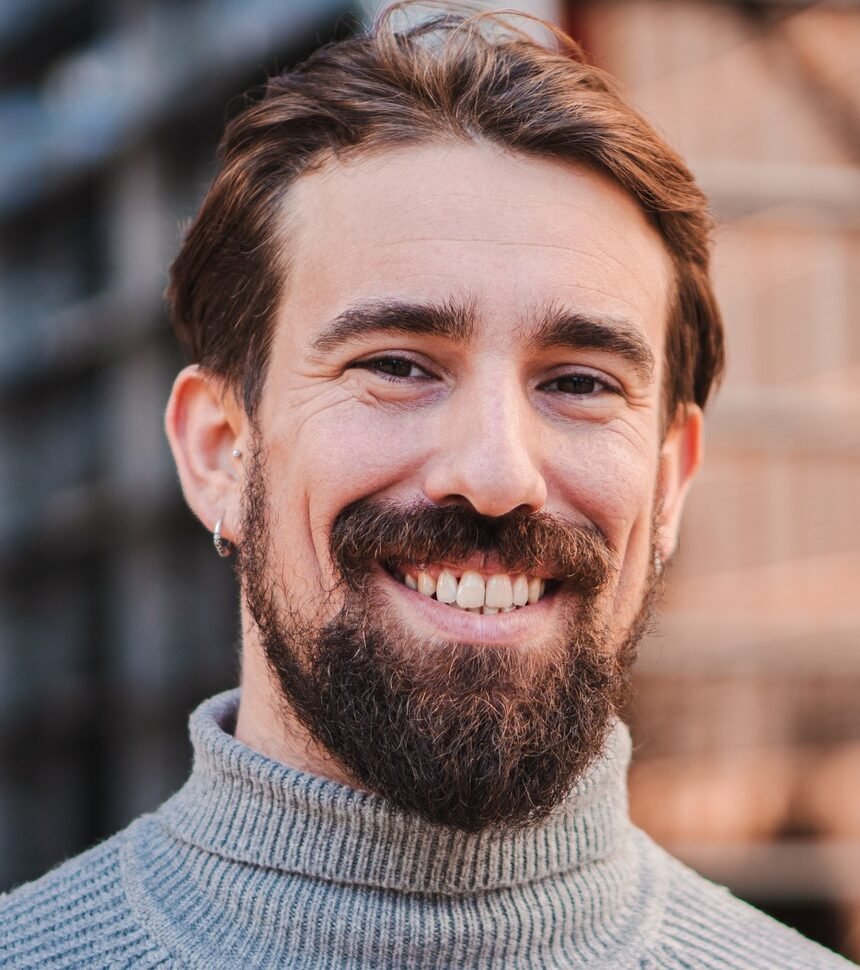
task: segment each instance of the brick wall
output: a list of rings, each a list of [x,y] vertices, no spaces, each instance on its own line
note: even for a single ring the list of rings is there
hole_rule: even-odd
[[[860,384],[860,9],[813,6],[620,0],[590,4],[577,18],[593,60],[623,80],[633,101],[684,155],[711,198],[719,221],[713,270],[729,336],[729,374],[708,418],[705,467],[691,495],[659,635],[644,644],[637,674],[639,691],[630,713],[639,750],[632,788],[633,812],[656,836],[716,877],[762,904],[836,907],[840,921],[827,941],[860,959],[856,900],[860,898],[860,743]],[[836,845],[842,866],[826,855]]]

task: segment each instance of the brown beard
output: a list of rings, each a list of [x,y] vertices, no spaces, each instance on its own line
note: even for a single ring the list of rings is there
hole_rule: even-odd
[[[464,505],[436,506],[360,500],[339,513],[332,530],[330,552],[339,574],[342,604],[334,617],[323,625],[300,615],[273,569],[267,486],[259,440],[248,464],[237,569],[246,605],[257,627],[269,666],[278,679],[286,707],[358,783],[427,820],[467,831],[524,824],[546,817],[601,752],[628,683],[628,671],[652,611],[658,581],[651,575],[638,616],[621,644],[611,643],[596,606],[615,572],[609,545],[597,529],[574,526],[546,513],[483,517]],[[564,617],[559,634],[528,649],[417,639],[395,619],[384,592],[372,581],[374,565],[392,558],[418,563],[461,560],[476,553],[492,553],[508,571],[537,572],[542,569],[559,578]]]

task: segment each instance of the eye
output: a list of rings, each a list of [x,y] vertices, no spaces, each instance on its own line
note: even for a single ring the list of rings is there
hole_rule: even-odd
[[[416,363],[408,358],[399,356],[384,356],[354,363],[352,367],[365,369],[378,374],[387,380],[395,382],[400,381],[430,379],[431,375]]]
[[[542,386],[542,390],[556,391],[568,395],[583,397],[594,397],[604,393],[619,394],[618,390],[607,382],[592,374],[586,373],[570,373],[558,377]]]

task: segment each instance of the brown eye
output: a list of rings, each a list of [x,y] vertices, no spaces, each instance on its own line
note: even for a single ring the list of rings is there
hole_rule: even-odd
[[[383,356],[355,362],[350,367],[367,370],[391,382],[404,382],[429,381],[434,379],[434,375],[414,361],[406,357],[394,356]]]
[[[376,371],[392,377],[401,378],[408,378],[416,366],[413,362],[402,358],[380,358],[370,362],[370,366]]]
[[[558,378],[553,382],[559,391],[569,394],[582,395],[592,395],[597,389],[606,387],[602,383],[595,378],[587,375],[579,374],[571,374]]]
[[[589,398],[597,399],[607,395],[622,395],[621,391],[612,384],[598,376],[587,372],[575,372],[573,373],[563,374],[541,386],[541,390],[547,391],[565,396],[584,399]]]

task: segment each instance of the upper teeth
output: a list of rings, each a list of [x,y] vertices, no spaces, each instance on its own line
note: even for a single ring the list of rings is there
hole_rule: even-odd
[[[539,577],[531,577],[524,575],[494,574],[485,576],[474,570],[465,570],[458,578],[450,569],[440,568],[437,579],[429,570],[403,571],[404,583],[411,589],[428,596],[435,595],[438,601],[449,604],[454,604],[463,609],[480,610],[485,613],[505,611],[537,602],[545,592],[545,581]]]

